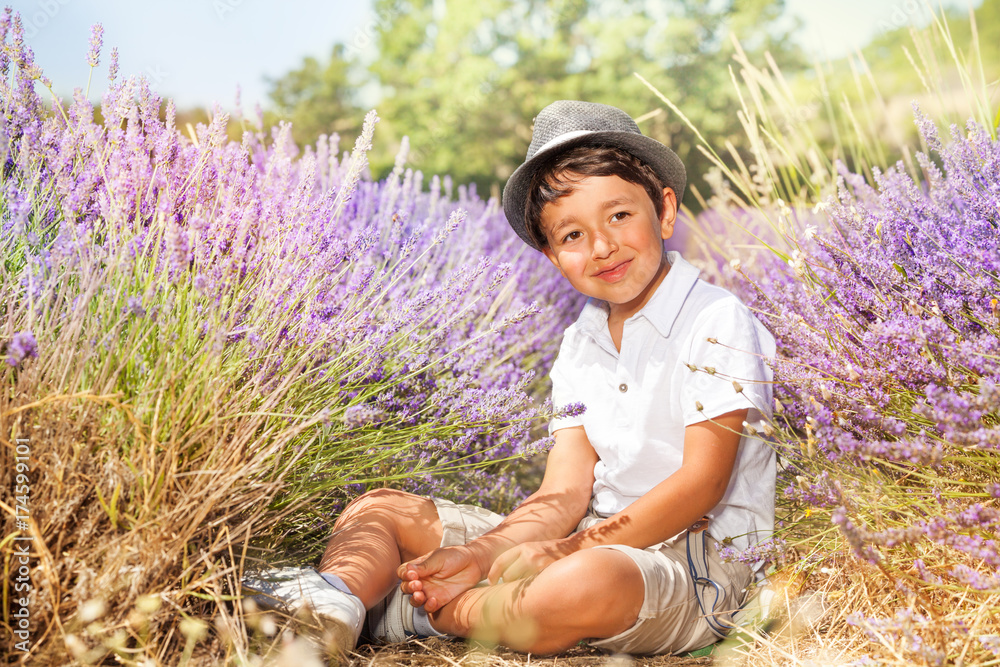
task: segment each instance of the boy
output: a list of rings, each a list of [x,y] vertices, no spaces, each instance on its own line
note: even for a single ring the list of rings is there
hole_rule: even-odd
[[[243,582],[265,605],[277,602],[294,609],[308,606],[340,633],[341,647],[354,648],[367,612],[371,635],[391,640],[439,634],[486,639],[535,654],[561,651],[583,640],[610,651],[640,654],[685,652],[705,646],[725,635],[755,573],[747,565],[721,562],[714,541],[725,539],[742,549],[768,536],[773,527],[774,455],[767,444],[743,434],[744,424],[766,417],[771,404],[770,373],[763,359],[774,355],[773,339],[734,295],[698,280],[698,271],[674,252],[664,254],[663,241],[671,236],[686,178],[683,164],[669,148],[643,135],[628,114],[606,105],[561,100],[545,108],[536,119],[526,161],[513,173],[503,192],[503,209],[514,231],[529,245],[541,251],[579,292],[591,297],[576,323],[568,328],[551,374],[555,406],[584,403],[584,414],[554,419],[549,428],[555,439],[540,488],[506,517],[468,506],[383,489],[365,494],[343,511],[318,569],[279,569]]]

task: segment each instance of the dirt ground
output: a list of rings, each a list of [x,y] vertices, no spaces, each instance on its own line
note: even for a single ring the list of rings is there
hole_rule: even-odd
[[[731,639],[684,656],[636,656],[614,655],[581,645],[559,654],[542,656],[521,653],[499,646],[486,646],[467,640],[451,638],[424,638],[396,644],[369,644],[363,636],[359,645],[348,656],[341,656],[339,667],[435,667],[442,665],[457,667],[683,667],[727,663],[732,649],[743,643]],[[337,662],[322,648],[334,646],[335,638],[309,618],[289,617],[279,612],[261,613],[254,611],[245,616],[251,639],[251,651],[264,658],[264,663],[276,667],[313,667],[317,665],[333,665]]]
[[[360,645],[351,658],[350,667],[429,667],[441,665],[468,667],[584,667],[594,666],[621,667],[682,667],[714,664],[711,657],[660,656],[650,657],[635,657],[615,656],[582,646],[563,653],[543,657],[518,653],[502,648],[487,649],[471,646],[464,641],[429,639],[386,646]]]

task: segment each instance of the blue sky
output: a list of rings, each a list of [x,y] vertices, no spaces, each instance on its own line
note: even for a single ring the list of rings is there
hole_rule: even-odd
[[[215,101],[231,108],[239,85],[244,110],[258,102],[267,107],[267,77],[277,77],[300,64],[306,55],[325,59],[336,40],[364,49],[372,22],[376,19],[370,0],[64,0],[13,0],[11,7],[20,12],[25,23],[27,41],[35,53],[37,61],[61,95],[86,86],[88,71],[86,60],[91,25],[100,21],[105,28],[103,57],[92,84],[92,91],[102,92],[107,71],[107,56],[112,46],[118,46],[122,75],[144,74],[161,95],[175,98],[178,107],[209,106]],[[923,0],[786,0],[789,14],[800,16],[805,22],[801,42],[816,55],[835,57],[845,54],[890,25],[925,23],[927,15]],[[946,5],[968,8],[969,0],[947,0]]]

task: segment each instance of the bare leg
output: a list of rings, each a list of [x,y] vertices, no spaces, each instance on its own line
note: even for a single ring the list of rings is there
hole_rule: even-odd
[[[442,530],[436,507],[430,499],[395,490],[381,489],[364,494],[345,508],[336,524],[318,570],[338,575],[368,609],[389,593],[398,580],[396,570],[401,563],[418,557],[440,546]]]
[[[545,654],[567,649],[583,639],[613,637],[636,623],[645,594],[641,571],[631,559],[619,551],[607,549],[588,549],[556,562],[531,579],[471,589],[432,615],[433,627],[445,633],[499,643],[521,651]]]

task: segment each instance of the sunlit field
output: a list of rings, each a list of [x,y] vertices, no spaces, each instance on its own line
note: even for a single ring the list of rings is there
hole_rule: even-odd
[[[408,168],[406,140],[388,177],[373,179],[367,157],[380,136],[374,110],[351,147],[332,134],[302,148],[293,141],[291,126],[214,113],[209,124],[177,126],[173,102],[160,99],[144,80],[117,76],[117,54],[103,53],[98,30],[87,62],[111,69],[72,99],[58,99],[24,43],[20,18],[9,10],[3,15],[0,91],[0,370],[5,648],[11,664],[246,665],[313,663],[324,649],[323,631],[248,611],[238,586],[243,568],[260,563],[304,563],[317,558],[341,507],[366,489],[388,486],[506,510],[531,491],[551,415],[547,377],[564,328],[575,319],[583,301],[544,258],[512,235],[497,202],[468,185]],[[804,98],[773,63],[736,58],[731,73],[749,153],[704,141],[699,150],[716,169],[693,189],[685,215],[686,254],[710,280],[740,295],[778,339],[774,418],[760,433],[779,453],[778,532],[749,553],[727,549],[729,559],[771,561],[767,616],[738,629],[715,651],[717,663],[754,665],[999,665],[1000,644],[1000,151],[995,78],[976,43],[957,45],[941,19],[916,35],[910,61],[930,93],[911,108],[917,134],[884,135],[884,104],[865,62],[858,60],[857,90],[828,105]],[[87,100],[90,86],[105,88],[98,110]],[[659,112],[685,116],[665,94]]]

